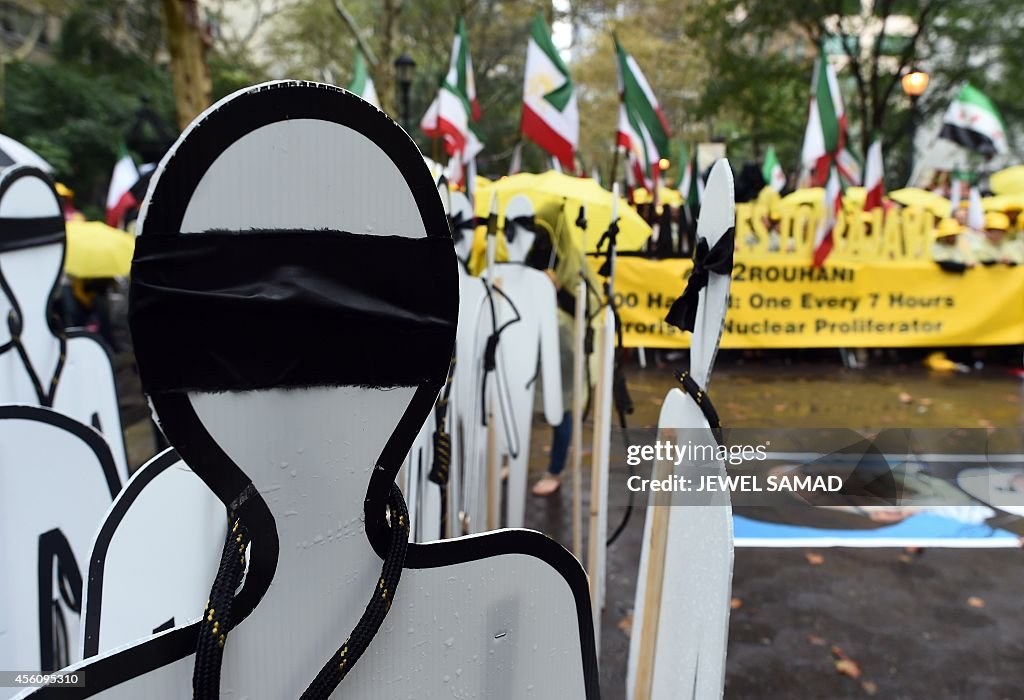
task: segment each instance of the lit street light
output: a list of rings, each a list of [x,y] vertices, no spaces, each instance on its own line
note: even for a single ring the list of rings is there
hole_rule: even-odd
[[[901,79],[901,84],[905,93],[910,99],[909,137],[907,164],[907,183],[908,187],[913,174],[914,167],[917,120],[917,105],[919,97],[924,93],[928,86],[930,75],[912,66]]]

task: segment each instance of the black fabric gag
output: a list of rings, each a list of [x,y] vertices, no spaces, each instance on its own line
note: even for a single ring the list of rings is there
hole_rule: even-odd
[[[707,286],[710,272],[728,276],[732,274],[735,232],[734,227],[730,227],[714,246],[709,249],[706,239],[700,239],[694,254],[693,268],[683,293],[672,305],[664,320],[684,331],[694,331],[700,290]]]
[[[400,387],[442,380],[452,354],[458,310],[458,285],[453,244],[448,236],[413,238],[319,230],[260,230],[243,232],[146,233],[137,239],[130,289],[130,322],[143,388],[148,393],[199,391],[210,392],[324,386]]]
[[[60,215],[50,217],[21,218],[9,217],[0,217],[0,253],[26,249],[56,243],[63,243],[65,239],[65,221]]]

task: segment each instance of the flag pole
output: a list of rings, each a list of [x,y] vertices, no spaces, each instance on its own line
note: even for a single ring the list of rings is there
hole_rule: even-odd
[[[619,154],[622,147],[617,144],[614,149],[609,181],[611,187],[616,181],[618,161],[619,159]]]

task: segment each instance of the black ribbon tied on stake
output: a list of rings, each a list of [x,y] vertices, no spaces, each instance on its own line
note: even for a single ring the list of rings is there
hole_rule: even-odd
[[[700,239],[694,253],[693,268],[683,293],[672,305],[665,318],[666,322],[684,331],[694,331],[700,291],[708,285],[710,272],[727,276],[731,275],[733,266],[735,229],[731,226],[710,250],[706,239]]]
[[[65,241],[65,222],[61,215],[51,217],[34,217],[30,218],[0,217],[0,253],[26,249]]]
[[[507,242],[510,243],[514,242],[520,229],[536,234],[536,225],[534,216],[528,215],[507,219],[505,224],[504,235]]]
[[[619,230],[618,218],[610,223],[608,228],[598,241],[595,247],[595,251],[600,252],[605,244],[608,243],[608,253],[603,264],[598,271],[598,275],[604,277],[609,277],[611,273],[611,251],[617,247],[617,237]]]

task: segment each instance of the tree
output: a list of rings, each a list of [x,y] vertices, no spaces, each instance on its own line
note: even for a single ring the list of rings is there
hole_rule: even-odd
[[[161,0],[161,7],[166,36],[166,43],[171,59],[171,70],[174,86],[177,117],[179,126],[182,130],[211,103],[212,88],[209,70],[206,60],[208,38],[197,0]]]

